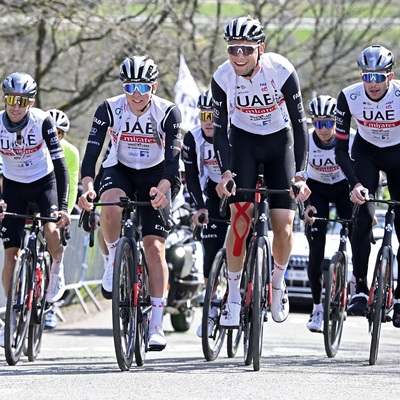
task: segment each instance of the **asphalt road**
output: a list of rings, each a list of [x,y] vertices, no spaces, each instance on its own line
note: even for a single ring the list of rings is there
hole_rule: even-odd
[[[329,359],[325,353],[322,334],[310,333],[305,327],[308,317],[305,313],[291,312],[287,321],[281,324],[267,322],[265,328],[262,366],[260,371],[254,372],[251,366],[244,366],[242,347],[235,358],[228,359],[225,347],[215,362],[205,362],[202,352],[201,343],[195,332],[201,317],[200,308],[190,330],[185,333],[172,332],[168,314],[164,320],[169,344],[164,351],[148,353],[143,367],[134,367],[128,372],[120,372],[115,359],[112,336],[110,303],[102,302],[104,310],[99,312],[93,308],[91,314],[85,315],[80,308],[71,308],[64,311],[68,322],[60,323],[56,331],[45,331],[41,353],[35,362],[30,362],[24,356],[16,366],[9,367],[4,357],[4,351],[0,349],[0,399],[11,399],[25,398],[46,400],[51,399],[160,399],[235,399],[244,396],[259,399],[373,399],[398,398],[400,379],[400,331],[388,323],[382,326],[381,343],[377,364],[373,367],[368,364],[370,338],[366,318],[350,317],[346,321],[340,351],[335,358]]]

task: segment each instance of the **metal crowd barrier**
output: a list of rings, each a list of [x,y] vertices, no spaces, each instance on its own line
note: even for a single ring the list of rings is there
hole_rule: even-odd
[[[85,300],[89,298],[95,305],[99,311],[101,307],[96,298],[91,288],[95,287],[101,284],[104,269],[103,266],[103,260],[100,249],[97,243],[97,235],[95,235],[94,247],[89,247],[89,234],[82,229],[78,227],[79,215],[72,215],[70,228],[71,236],[65,251],[64,262],[66,289],[69,291],[65,299],[59,303],[67,305],[72,301],[74,297],[77,297],[85,313],[90,313]],[[4,315],[6,303],[6,298],[2,284],[0,285],[0,315]],[[4,251],[2,242],[0,239],[0,272],[3,268],[4,258]]]

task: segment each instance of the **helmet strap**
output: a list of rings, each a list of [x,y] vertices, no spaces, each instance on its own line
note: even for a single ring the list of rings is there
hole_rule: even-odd
[[[239,75],[245,78],[247,77],[251,77],[260,60],[260,55],[259,46],[257,50],[258,54],[257,61],[255,66],[246,74],[244,75]]]

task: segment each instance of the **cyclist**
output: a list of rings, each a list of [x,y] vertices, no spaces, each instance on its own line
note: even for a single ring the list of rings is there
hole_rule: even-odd
[[[178,107],[174,104],[155,95],[158,85],[157,79],[159,74],[158,67],[149,56],[136,56],[126,59],[120,66],[119,76],[122,82],[124,94],[106,99],[96,110],[82,165],[81,173],[84,193],[79,199],[79,206],[89,211],[94,206],[88,202],[87,197],[94,199],[97,195],[94,188],[95,167],[108,131],[112,144],[109,154],[103,164],[104,169],[99,191],[100,201],[107,202],[119,201],[120,196],[136,197],[141,201],[150,200],[150,196],[156,196],[151,202],[154,209],[150,207],[141,208],[143,227],[143,239],[149,271],[149,278],[152,309],[152,318],[150,324],[149,348],[161,349],[167,345],[162,326],[163,310],[168,278],[168,269],[165,257],[165,242],[168,234],[161,225],[156,208],[169,206],[171,198],[171,185],[175,184],[178,177],[181,135],[180,127],[181,117]],[[100,224],[109,255],[102,282],[103,295],[107,298],[112,298],[112,283],[113,265],[120,232],[121,207],[102,207],[100,214]]]
[[[393,68],[395,61],[393,53],[382,45],[373,45],[364,49],[360,54],[357,61],[362,81],[344,88],[339,95],[336,113],[336,155],[338,163],[349,181],[351,192],[350,200],[361,205],[357,220],[353,230],[352,238],[354,275],[356,280],[356,293],[349,304],[348,315],[365,315],[369,290],[367,281],[368,265],[371,246],[370,239],[370,232],[374,217],[374,205],[370,202],[364,202],[370,193],[375,194],[378,187],[380,171],[386,172],[388,188],[391,198],[400,200],[400,153],[400,80],[394,80]],[[398,285],[394,294],[393,326],[400,327],[400,287]],[[348,152],[350,126],[352,116],[357,126],[357,132],[351,152],[351,159]],[[400,240],[400,210],[395,207],[395,220],[394,224],[397,236]],[[399,261],[399,252],[396,257]]]
[[[275,53],[265,53],[265,37],[264,28],[259,21],[249,17],[234,18],[226,27],[224,37],[227,44],[229,60],[220,66],[213,76],[212,83],[212,94],[214,101],[214,144],[216,155],[223,176],[216,188],[219,196],[230,194],[226,187],[227,182],[234,176],[237,187],[255,188],[259,166],[263,164],[265,181],[270,188],[277,189],[289,188],[293,178],[297,183],[300,191],[295,200],[306,200],[310,192],[305,182],[306,178],[305,171],[307,163],[308,138],[306,120],[298,77],[293,65],[285,58]],[[227,327],[238,327],[240,318],[240,286],[241,272],[245,254],[246,238],[248,234],[253,210],[253,195],[240,194],[233,197],[230,205],[232,228],[228,235],[227,248],[229,299],[221,317],[221,325]],[[296,206],[293,198],[283,195],[270,196],[271,220],[274,237],[272,245],[275,262],[272,283],[273,288],[271,313],[275,322],[283,322],[287,317],[289,310],[288,296],[284,277],[292,246],[292,225]]]
[[[317,221],[307,215],[310,209],[320,217],[329,219],[330,205],[334,204],[339,217],[345,219],[351,219],[352,210],[347,180],[336,161],[334,150],[336,140],[335,135],[335,119],[336,99],[327,95],[321,95],[312,99],[309,105],[309,113],[312,119],[313,126],[309,134],[309,155],[307,169],[308,178],[307,183],[312,192],[306,203],[305,220],[311,230],[311,236],[307,235],[309,243],[309,253],[308,274],[313,300],[313,309],[306,327],[312,332],[322,332],[322,325],[324,318],[324,310],[322,302],[322,286],[323,282],[322,267],[326,240],[327,222]]]
[[[10,212],[25,214],[29,203],[36,203],[42,216],[49,216],[55,213],[62,218],[56,223],[45,223],[44,232],[52,258],[52,262],[49,285],[47,291],[47,301],[53,303],[61,298],[65,290],[65,285],[63,261],[64,248],[60,243],[60,234],[59,229],[70,225],[70,219],[67,212],[68,176],[64,155],[57,136],[57,131],[49,114],[37,108],[33,107],[37,90],[37,85],[35,81],[29,74],[22,72],[15,72],[4,79],[2,86],[4,96],[5,110],[0,113],[0,150],[3,161],[3,208]],[[17,254],[21,243],[25,221],[17,219],[4,218],[4,214],[0,214],[0,218],[3,222],[2,230],[4,249],[4,266],[2,276],[4,292],[8,292]],[[0,345],[4,340],[4,331],[0,333]]]
[[[203,233],[204,259],[203,270],[206,283],[214,260],[218,251],[224,244],[227,228],[227,224],[222,222],[209,222],[209,218],[222,219],[219,213],[219,205],[220,201],[215,188],[221,177],[221,173],[215,157],[213,145],[214,128],[213,123],[214,118],[212,101],[211,90],[207,90],[199,95],[197,106],[199,110],[200,125],[185,134],[183,142],[182,155],[185,166],[185,175],[187,188],[193,200],[197,211],[193,216],[193,221],[195,225],[200,226],[204,224]],[[208,335],[211,335],[214,327],[215,321],[214,317],[218,316],[218,311],[212,308],[208,324]],[[197,336],[202,337],[202,324],[200,324],[197,330]],[[200,223],[199,218],[203,213],[206,219]],[[229,214],[223,218],[229,220]]]
[[[72,144],[65,139],[66,134],[69,130],[70,126],[70,122],[67,116],[63,111],[56,109],[52,109],[48,111],[51,116],[52,117],[56,127],[59,140],[63,150],[68,172],[69,180],[68,209],[68,213],[72,214],[77,199],[79,175],[80,159],[79,150]],[[55,304],[51,310],[47,313],[45,321],[45,329],[55,329],[58,323],[57,318],[57,305]]]

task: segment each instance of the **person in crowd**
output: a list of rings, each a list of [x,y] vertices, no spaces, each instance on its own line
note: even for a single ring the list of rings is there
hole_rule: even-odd
[[[322,301],[322,288],[323,282],[322,265],[324,258],[327,229],[327,222],[316,220],[308,214],[310,210],[320,218],[329,218],[330,208],[333,204],[340,219],[351,219],[352,209],[351,202],[349,198],[349,189],[347,180],[337,163],[335,157],[335,119],[336,99],[328,95],[320,95],[313,98],[309,104],[309,113],[312,119],[313,128],[309,132],[309,155],[307,169],[308,178],[307,183],[312,193],[306,202],[305,221],[311,230],[311,235],[307,235],[309,243],[309,252],[308,275],[313,301],[313,309],[306,327],[312,332],[322,332],[322,326],[324,318],[324,309]]]
[[[44,226],[44,233],[52,259],[49,284],[47,290],[47,301],[52,304],[61,298],[65,290],[64,268],[63,263],[64,247],[60,242],[60,229],[70,224],[67,206],[69,179],[63,151],[58,138],[56,128],[50,115],[42,110],[34,107],[37,85],[34,79],[28,74],[24,72],[15,72],[5,78],[2,85],[5,110],[0,113],[0,151],[3,161],[3,199],[1,203],[3,210],[15,213],[25,214],[29,203],[35,203],[42,216],[56,216],[61,217],[57,223],[48,222]],[[16,260],[23,235],[25,220],[5,218],[2,212],[0,218],[2,222],[2,234],[4,249],[4,266],[2,276],[2,282],[5,294],[7,295]],[[4,345],[4,330],[0,334],[0,345]]]
[[[381,45],[371,45],[364,49],[358,56],[357,63],[360,71],[361,81],[344,88],[338,96],[336,115],[336,135],[337,139],[335,149],[337,161],[349,181],[351,192],[350,198],[352,202],[361,204],[352,237],[353,259],[353,271],[356,282],[356,292],[351,301],[348,308],[348,315],[365,316],[369,291],[367,278],[369,258],[371,248],[370,233],[373,224],[375,212],[374,203],[365,201],[371,195],[375,195],[377,190],[381,171],[386,173],[388,189],[391,199],[400,200],[400,177],[399,173],[400,163],[400,81],[394,79],[393,68],[395,64],[395,57],[390,50]],[[400,288],[398,284],[394,292],[393,326],[400,327]],[[348,151],[352,116],[357,127],[357,131],[351,151],[351,158]],[[400,208],[395,208],[395,218],[394,225],[397,236],[400,241]],[[398,252],[396,258],[400,261]]]
[[[51,116],[52,117],[56,127],[59,140],[63,150],[68,172],[69,180],[68,209],[68,214],[72,214],[76,203],[78,190],[79,175],[80,159],[79,150],[71,143],[65,139],[66,134],[69,130],[70,126],[70,122],[67,116],[63,111],[56,109],[52,109],[48,111]],[[57,313],[58,305],[54,304],[52,309],[47,313],[45,321],[45,329],[54,329],[58,326]]]
[[[176,105],[156,95],[159,71],[153,59],[146,55],[127,58],[120,66],[119,76],[122,83],[123,94],[107,99],[97,108],[82,163],[81,173],[84,193],[79,200],[79,207],[89,211],[94,207],[87,198],[95,199],[97,195],[94,188],[95,167],[108,131],[112,144],[109,154],[103,164],[103,172],[99,191],[100,201],[105,202],[119,201],[120,196],[136,197],[142,201],[151,200],[152,207],[141,207],[143,240],[149,271],[150,292],[152,307],[152,315],[149,327],[149,348],[155,350],[163,350],[167,344],[162,325],[163,309],[168,279],[168,269],[165,257],[165,243],[168,232],[160,225],[157,208],[169,206],[171,199],[171,186],[175,185],[179,175],[179,162],[181,142],[181,115]],[[107,298],[112,298],[112,279],[115,254],[120,234],[120,222],[122,210],[119,206],[102,207],[100,214],[100,225],[108,251],[109,260],[104,273],[102,284],[103,295]]]
[[[185,167],[185,176],[187,189],[193,200],[196,212],[193,216],[193,223],[198,226],[203,226],[203,234],[204,258],[203,271],[206,284],[215,257],[219,249],[223,246],[228,225],[221,220],[225,219],[227,222],[230,217],[229,212],[223,219],[219,214],[219,206],[220,200],[215,189],[217,184],[221,178],[221,173],[215,157],[213,145],[214,128],[213,123],[214,118],[212,101],[211,90],[206,90],[200,94],[197,104],[199,111],[199,115],[200,125],[189,131],[185,135],[183,140],[182,157]],[[210,314],[208,325],[208,337],[212,334],[218,312],[216,308],[212,308]],[[202,324],[200,324],[197,330],[197,336],[202,337]],[[205,220],[198,220],[203,215]],[[214,221],[209,220],[214,217]]]
[[[228,60],[219,67],[212,77],[212,95],[214,103],[214,146],[217,160],[223,177],[216,187],[219,196],[230,196],[230,205],[232,226],[227,239],[227,251],[229,296],[220,321],[222,326],[233,328],[239,326],[241,305],[240,282],[246,247],[246,241],[250,228],[253,210],[253,195],[227,191],[226,184],[235,177],[235,184],[242,188],[255,188],[259,167],[262,166],[266,185],[272,189],[285,189],[290,188],[293,179],[298,186],[299,191],[296,196],[280,195],[273,195],[269,197],[271,223],[274,235],[272,245],[275,263],[272,280],[272,318],[277,322],[283,322],[287,318],[289,310],[289,302],[284,276],[288,263],[293,241],[292,228],[297,200],[306,200],[310,193],[306,180],[306,172],[308,148],[308,134],[299,81],[294,67],[287,59],[277,53],[265,53],[265,37],[264,28],[259,21],[249,16],[232,19],[225,29],[224,39],[227,43]]]

